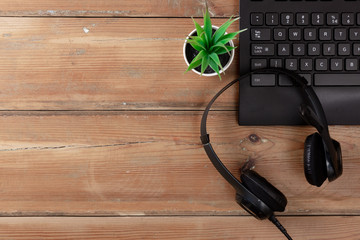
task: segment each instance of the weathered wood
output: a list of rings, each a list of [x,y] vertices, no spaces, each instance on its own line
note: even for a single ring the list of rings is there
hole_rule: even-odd
[[[247,214],[234,202],[234,191],[219,175],[208,160],[199,140],[199,124],[202,112],[156,112],[152,111],[110,112],[48,112],[1,112],[0,121],[0,182],[1,186],[0,207],[2,216],[57,215],[107,215],[111,216],[156,215],[241,215]],[[288,198],[289,203],[285,215],[340,214],[349,215],[360,214],[359,169],[359,144],[360,128],[341,126],[331,128],[333,137],[342,143],[344,160],[344,173],[341,178],[320,188],[313,187],[307,184],[303,174],[302,159],[303,142],[306,136],[315,130],[308,127],[237,127],[235,112],[212,112],[209,117],[209,130],[214,147],[220,157],[235,175],[248,157],[252,158],[257,170],[284,193]]]
[[[116,218],[110,217],[74,218],[42,217],[0,218],[0,239],[125,239],[129,240],[140,239],[182,239],[207,240],[211,239],[215,240],[222,239],[226,240],[239,239],[254,239],[273,240],[284,239],[284,236],[268,221],[259,221],[251,217],[216,217],[122,217]],[[353,240],[358,240],[360,233],[360,217],[285,217],[279,218],[282,223],[294,239],[301,240],[309,239],[316,240],[336,240],[340,239]]]
[[[199,125],[202,112],[181,110],[202,110],[211,97],[223,86],[238,75],[238,56],[221,82],[216,78],[201,78],[193,73],[183,74],[186,68],[182,53],[184,38],[194,27],[188,16],[201,17],[205,1],[181,0],[158,1],[76,0],[35,0],[26,2],[18,0],[1,0],[0,8],[0,110],[56,110],[52,111],[0,111],[0,239],[255,239],[283,239],[282,235],[267,221],[259,222],[242,210],[234,201],[234,190],[220,177],[207,158],[199,140]],[[320,188],[308,186],[303,174],[302,159],[303,143],[306,136],[315,131],[309,127],[237,127],[235,111],[210,112],[208,127],[213,146],[223,161],[236,176],[247,159],[256,166],[256,170],[286,194],[289,203],[286,212],[279,219],[295,239],[359,239],[360,205],[359,180],[360,126],[331,126],[331,135],[342,143],[345,173],[339,179]],[[210,15],[218,17],[238,16],[239,0],[208,0]],[[214,109],[236,110],[238,88],[234,87],[215,104]],[[221,25],[226,19],[214,19],[215,24]],[[106,111],[102,110],[151,110],[147,111]],[[235,31],[239,27],[235,24],[228,30]],[[106,18],[63,18],[82,17],[108,17]],[[155,110],[180,110],[159,112]]]
[[[92,16],[97,17],[101,16],[112,17],[184,17],[197,16],[201,17],[205,6],[205,0],[153,0],[149,1],[133,0],[87,0],[86,2],[79,0],[62,0],[60,5],[57,0],[35,0],[31,1],[11,0],[2,0],[0,3],[0,16],[88,16]],[[239,0],[229,0],[225,1],[217,0],[207,0],[209,6],[209,10],[212,16],[221,17],[239,14]]]
[[[185,37],[194,27],[191,19],[124,19],[120,18],[102,19],[42,18],[0,18],[1,29],[0,34],[0,109],[5,110],[17,109],[23,110],[98,110],[141,109],[202,109],[207,101],[227,82],[235,78],[237,74],[236,68],[238,64],[237,57],[233,64],[221,81],[216,77],[207,78],[199,76],[192,72],[184,74],[187,67],[183,58],[182,50]],[[235,109],[238,90],[234,87],[227,95],[221,98],[215,107],[223,109]],[[239,27],[235,23],[230,30],[234,31]],[[218,19],[214,22],[221,24],[225,20]]]

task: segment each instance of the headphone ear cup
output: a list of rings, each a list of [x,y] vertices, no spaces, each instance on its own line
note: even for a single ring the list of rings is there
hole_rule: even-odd
[[[258,198],[264,202],[268,207],[274,211],[280,211],[280,212],[284,211],[287,204],[287,200],[284,194],[282,193],[264,178],[254,171],[250,170],[245,170],[241,176],[241,180],[244,186]]]
[[[318,133],[313,133],[315,134],[309,135],[306,139],[304,149],[304,170],[305,176],[308,182],[313,185],[320,187],[327,178],[327,173],[326,160],[324,148],[322,138]]]
[[[337,159],[336,159],[338,166],[337,171],[336,171],[338,175],[335,176],[338,177],[342,174],[343,170],[342,165],[342,155],[341,146],[339,142],[333,139],[332,141],[334,145],[335,149],[337,153]]]

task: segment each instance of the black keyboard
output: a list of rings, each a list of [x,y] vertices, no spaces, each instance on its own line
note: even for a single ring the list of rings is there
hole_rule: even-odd
[[[333,0],[329,1],[309,1],[266,0],[262,1],[240,0],[240,28],[248,28],[248,31],[240,34],[240,73],[245,73],[251,70],[269,67],[280,67],[296,71],[308,80],[309,85],[313,86],[323,105],[330,124],[360,124],[360,81],[360,1]],[[298,113],[298,107],[302,99],[297,89],[292,87],[292,83],[286,76],[274,74],[254,74],[246,81],[240,83],[239,125],[271,125],[275,124],[288,125],[304,124]]]

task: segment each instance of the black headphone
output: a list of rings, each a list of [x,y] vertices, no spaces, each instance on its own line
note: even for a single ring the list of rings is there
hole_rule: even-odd
[[[206,129],[207,116],[212,105],[219,96],[232,85],[239,81],[243,80],[253,74],[266,73],[284,74],[291,80],[300,92],[304,100],[300,107],[299,111],[300,115],[306,123],[315,127],[318,131],[310,135],[306,138],[304,146],[304,171],[307,181],[311,184],[319,187],[327,179],[332,182],[342,174],[342,160],[340,143],[330,137],[327,120],[321,104],[316,94],[311,86],[307,85],[307,80],[303,77],[289,70],[276,68],[267,68],[253,71],[243,75],[231,82],[218,92],[208,104],[203,114],[201,122],[201,141],[208,157],[218,171],[236,190],[236,200],[239,205],[256,218],[261,219],[268,219],[276,225],[288,239],[291,239],[284,228],[274,216],[275,211],[283,212],[287,204],[287,200],[284,194],[282,193],[264,178],[254,171],[250,169],[244,170],[241,174],[240,178],[241,182],[235,177],[231,173],[220,160],[211,145],[209,135]]]

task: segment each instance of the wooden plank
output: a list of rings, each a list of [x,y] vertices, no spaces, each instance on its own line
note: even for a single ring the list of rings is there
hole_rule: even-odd
[[[191,19],[81,19],[61,18],[0,18],[1,29],[0,36],[0,110],[85,110],[154,109],[202,109],[207,101],[225,84],[237,76],[237,58],[221,82],[217,77],[206,78],[199,76],[192,72],[183,74],[187,67],[183,58],[182,50],[185,37],[194,27]],[[238,91],[234,86],[225,97],[220,98],[217,108],[226,109],[235,109]],[[215,23],[221,24],[225,20],[216,20]],[[234,32],[237,28],[236,24],[230,29]]]
[[[118,218],[110,217],[104,218],[94,217],[90,218],[56,217],[36,217],[6,218],[0,218],[0,239],[126,239],[130,240],[137,239],[192,239],[197,240],[212,239],[216,240],[221,239],[227,240],[234,239],[259,239],[272,240],[284,239],[284,237],[269,221],[259,221],[251,217],[122,217]],[[282,223],[294,239],[319,239],[335,240],[339,239],[358,240],[360,233],[360,217],[285,217],[279,218]]]
[[[0,216],[105,215],[109,216],[146,215],[242,215],[247,214],[234,202],[234,191],[219,175],[208,160],[199,140],[199,124],[202,112],[156,112],[152,111],[108,112],[0,112],[0,157],[1,161],[0,176]],[[258,171],[286,195],[289,203],[285,215],[360,214],[360,184],[358,170],[360,166],[359,127],[336,126],[331,128],[333,137],[343,143],[344,173],[341,178],[320,188],[310,186],[304,178],[302,164],[302,150],[305,137],[315,130],[308,127],[237,127],[235,112],[214,112],[210,114],[209,130],[215,151],[235,175],[247,158],[251,157]]]
[[[97,17],[101,16],[110,17],[179,17],[202,16],[202,12],[205,7],[205,1],[199,0],[195,1],[191,0],[154,0],[150,1],[132,0],[87,0],[86,2],[79,0],[62,0],[60,5],[57,0],[35,0],[30,2],[18,0],[2,0],[0,3],[0,16],[86,16]],[[217,0],[208,0],[209,9],[212,16],[221,17],[239,14],[239,0],[229,0],[225,1]]]

